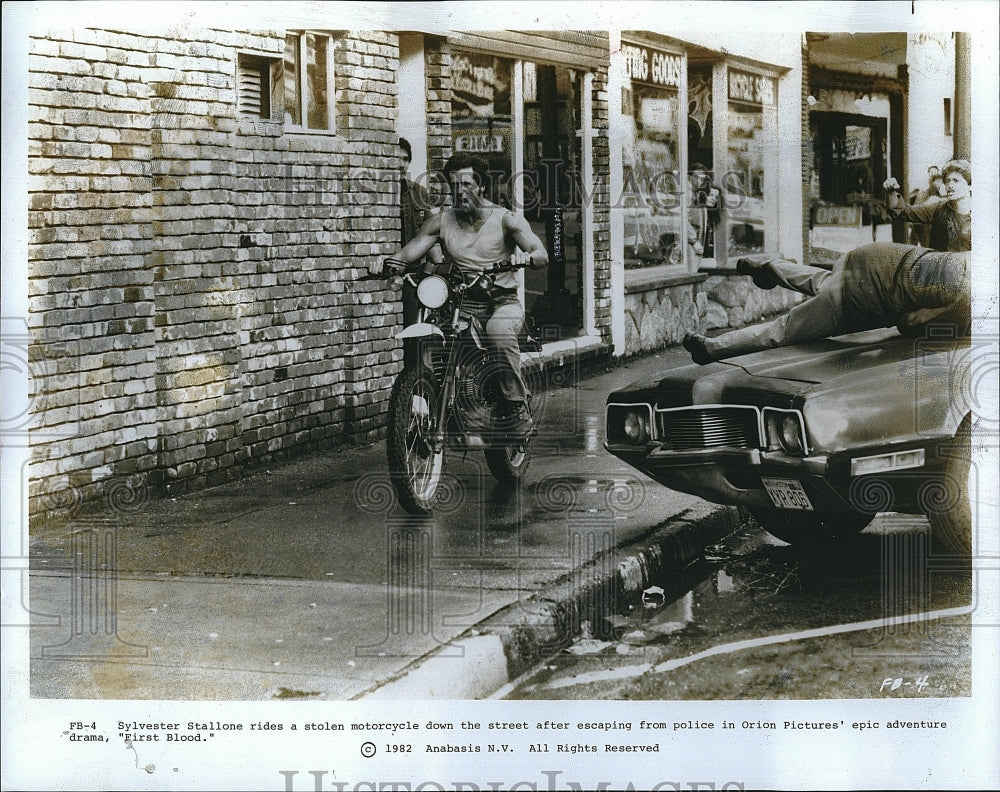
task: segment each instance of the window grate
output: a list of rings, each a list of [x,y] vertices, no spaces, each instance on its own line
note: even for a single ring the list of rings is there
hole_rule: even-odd
[[[272,98],[271,94],[272,72],[277,60],[259,56],[240,54],[238,61],[238,103],[239,113],[243,116],[258,119],[272,119]]]

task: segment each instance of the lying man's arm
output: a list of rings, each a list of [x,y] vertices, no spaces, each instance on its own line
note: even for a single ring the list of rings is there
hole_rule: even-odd
[[[897,324],[897,328],[902,335],[909,337],[923,337],[928,326],[944,326],[954,327],[957,336],[965,336],[971,334],[971,304],[969,300],[963,297],[947,305],[937,308],[921,308],[903,315]]]

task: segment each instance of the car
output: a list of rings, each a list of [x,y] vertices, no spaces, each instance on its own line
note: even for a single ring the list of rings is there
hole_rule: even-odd
[[[625,242],[624,253],[626,260],[636,260],[661,263],[678,263],[681,252],[677,245],[681,220],[679,207],[673,207],[655,211],[647,207],[627,209],[624,215],[624,228]]]
[[[914,340],[887,329],[844,335],[740,356],[707,365],[684,365],[610,393],[606,402],[606,450],[668,488],[697,495],[712,502],[746,507],[769,533],[791,544],[824,546],[861,531],[880,511],[927,514],[935,539],[946,553],[971,554],[971,510],[967,491],[971,410],[961,388],[969,382],[970,340],[945,333]]]

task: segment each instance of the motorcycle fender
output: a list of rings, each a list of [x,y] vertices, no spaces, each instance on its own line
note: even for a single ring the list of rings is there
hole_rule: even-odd
[[[408,326],[395,335],[395,338],[405,339],[406,338],[423,337],[433,335],[437,335],[444,339],[444,334],[442,330],[435,325],[428,323],[416,323]]]

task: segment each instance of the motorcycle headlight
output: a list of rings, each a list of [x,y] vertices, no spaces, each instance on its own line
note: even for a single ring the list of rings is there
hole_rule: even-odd
[[[435,309],[441,307],[448,300],[449,288],[447,282],[444,278],[436,275],[431,275],[421,280],[417,288],[417,295],[420,302],[425,306],[431,309]]]

